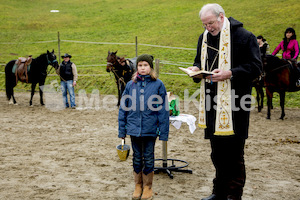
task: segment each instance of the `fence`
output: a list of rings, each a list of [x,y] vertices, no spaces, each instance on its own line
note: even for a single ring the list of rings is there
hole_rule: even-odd
[[[53,43],[57,42],[58,44],[58,61],[60,64],[61,55],[60,50],[61,42],[70,43],[94,44],[111,45],[126,45],[135,46],[135,54],[137,57],[138,53],[138,46],[145,46],[159,48],[174,49],[181,50],[196,51],[196,48],[175,47],[170,46],[166,46],[149,44],[138,43],[138,39],[139,38],[135,37],[135,43],[126,43],[106,42],[85,41],[66,40],[62,40],[61,41],[59,31],[58,34],[58,40],[41,41],[35,42],[17,42],[19,43],[11,42],[4,42],[0,43],[1,44],[32,44],[49,43]],[[174,62],[165,60],[161,60],[160,59],[159,64],[177,66],[182,66],[182,67],[186,66],[190,66],[194,63],[182,62]],[[75,66],[79,67],[102,67],[106,66],[106,63],[99,63],[100,64],[79,65],[81,64]],[[107,74],[79,74],[79,76],[105,76],[109,74]],[[165,73],[161,72],[160,74],[182,76],[187,74],[175,73]],[[82,55],[78,55],[81,56],[88,57],[90,56]],[[7,63],[0,63],[0,65],[4,65]],[[1,75],[5,72],[0,72]]]
[[[196,51],[196,48],[175,47],[149,44],[138,43],[137,36],[135,39],[135,43],[126,43],[104,42],[87,41],[65,40],[61,40],[58,32],[58,40],[54,40],[44,41],[33,42],[13,43],[14,42],[0,43],[1,44],[29,44],[52,43],[56,43],[57,41],[58,47],[58,52],[59,64],[60,62],[60,47],[61,43],[67,43],[90,44],[113,45],[124,45],[135,46],[135,52],[137,57],[138,53],[138,47],[143,46],[158,48],[172,49],[177,50],[192,51]],[[95,69],[94,72],[85,74],[79,73],[80,78],[85,85],[82,87],[86,88],[90,86],[97,87],[108,87],[103,89],[109,93],[115,93],[115,88],[112,89],[113,86],[108,86],[107,82],[109,81],[111,83],[113,82],[110,74],[103,71],[103,73],[98,73],[102,71]],[[192,65],[194,63],[186,62],[177,62],[165,60],[156,60],[156,69],[159,69],[159,65],[170,66],[176,66],[187,67]],[[94,63],[90,64],[81,64],[83,65],[77,64],[76,66],[81,69],[83,69],[86,67],[105,67],[106,63]],[[178,76],[185,76],[187,75],[182,73],[178,73],[170,72],[162,72],[165,70],[161,70],[156,72],[163,75]],[[54,73],[49,75],[48,81],[58,78]],[[101,83],[92,82],[92,79],[103,79]],[[0,76],[4,75],[4,70],[1,69]],[[77,55],[79,56],[90,57],[86,55]],[[5,63],[1,63],[0,65],[5,65]],[[3,85],[1,89],[4,89],[4,83]]]

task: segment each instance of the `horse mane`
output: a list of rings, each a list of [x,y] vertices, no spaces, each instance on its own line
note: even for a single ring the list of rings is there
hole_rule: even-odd
[[[283,60],[277,57],[278,56],[270,55],[266,55],[265,58],[266,63],[264,62],[263,61],[264,65],[264,69],[267,70],[271,70],[281,65]]]
[[[46,72],[48,67],[47,53],[43,53],[37,57],[32,59],[32,65],[31,63],[32,68],[34,68],[41,72]]]
[[[34,59],[39,60],[44,59],[45,56],[46,58],[47,53],[43,53]]]
[[[268,60],[268,61],[273,63],[274,62],[279,62],[281,59],[279,57],[272,55],[266,55],[266,57]]]

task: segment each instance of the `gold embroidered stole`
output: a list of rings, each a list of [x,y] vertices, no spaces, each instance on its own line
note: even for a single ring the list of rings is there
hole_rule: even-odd
[[[215,127],[215,131],[214,135],[234,135],[232,118],[231,101],[231,84],[230,79],[225,79],[227,80],[217,82],[217,105]],[[227,70],[231,70],[231,54],[230,31],[230,23],[228,19],[224,16],[224,24],[220,35],[219,54],[218,65],[218,69]],[[207,128],[206,123],[205,100],[205,80],[202,80],[200,86],[200,94],[199,117],[199,128]],[[208,31],[206,29],[203,35],[201,54],[201,65],[204,70],[205,65],[207,54],[207,35]]]

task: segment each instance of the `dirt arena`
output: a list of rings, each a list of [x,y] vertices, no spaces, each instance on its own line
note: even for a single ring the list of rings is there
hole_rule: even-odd
[[[116,148],[120,141],[117,136],[117,117],[118,111],[114,104],[109,106],[84,110],[65,109],[55,111],[39,105],[39,94],[35,95],[32,108],[28,105],[30,92],[15,94],[18,105],[9,105],[3,91],[0,94],[0,110],[1,114],[0,123],[0,199],[60,199],[64,200],[85,199],[97,199],[101,200],[112,199],[130,199],[134,186],[132,175],[132,150],[127,161],[120,161],[117,155]],[[246,143],[245,156],[247,172],[247,178],[243,200],[300,200],[300,109],[286,109],[286,117],[284,121],[278,119],[280,115],[280,108],[275,108],[272,112],[272,120],[266,120],[266,107],[261,114],[255,110],[251,112],[250,136]],[[192,174],[173,172],[174,179],[170,179],[165,173],[155,174],[153,186],[156,200],[195,200],[210,195],[214,173],[213,165],[210,160],[210,148],[209,141],[203,139],[203,130],[197,128],[194,134],[190,133],[187,125],[183,124],[179,130],[175,129],[171,124],[168,146],[168,157],[183,160],[189,162],[188,169],[193,170]],[[162,141],[156,141],[156,158],[162,158]],[[198,116],[196,109],[191,109],[187,114]],[[101,96],[100,100],[106,97]]]

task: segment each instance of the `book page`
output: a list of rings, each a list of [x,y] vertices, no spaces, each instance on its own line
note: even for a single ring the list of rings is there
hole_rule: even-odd
[[[197,75],[203,75],[198,78],[202,78],[208,75],[212,75],[215,74],[215,73],[203,70],[195,71],[190,70],[190,69],[179,67],[179,69],[183,71],[189,75],[191,77],[193,77]]]

